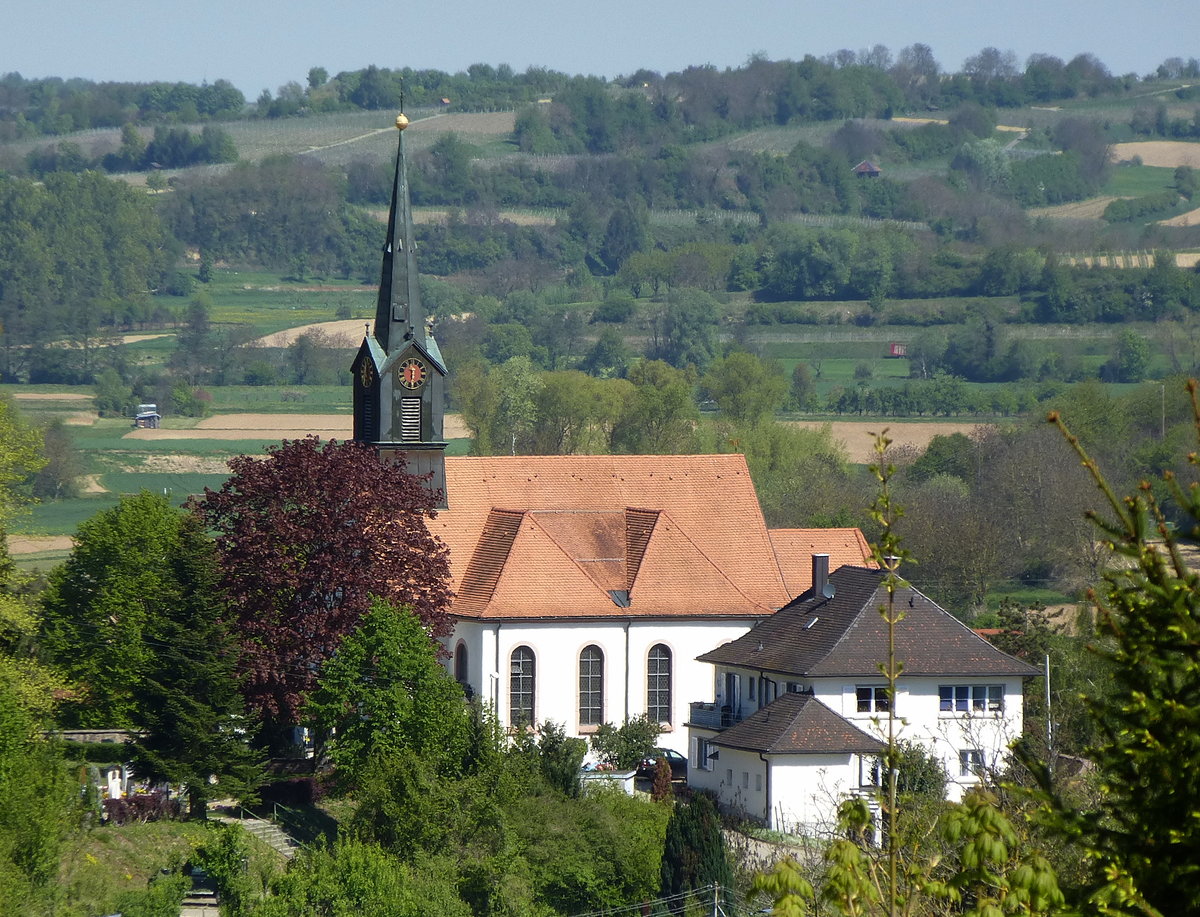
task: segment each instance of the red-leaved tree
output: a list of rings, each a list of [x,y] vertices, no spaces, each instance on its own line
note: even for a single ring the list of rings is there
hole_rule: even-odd
[[[321,666],[369,609],[372,595],[398,606],[407,604],[435,637],[449,632],[447,609],[451,598],[447,547],[427,530],[426,519],[435,516],[434,497],[421,478],[406,473],[401,465],[384,465],[370,446],[351,441],[322,441],[310,436],[270,448],[264,458],[241,456],[229,461],[232,474],[218,492],[208,489],[190,505],[216,534],[222,583],[241,645],[247,703],[279,727],[298,723],[304,694],[315,686]]]

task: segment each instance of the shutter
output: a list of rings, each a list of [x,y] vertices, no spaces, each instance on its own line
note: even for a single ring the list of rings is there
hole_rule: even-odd
[[[844,685],[842,688],[842,716],[849,716],[857,713],[856,690],[855,685]]]

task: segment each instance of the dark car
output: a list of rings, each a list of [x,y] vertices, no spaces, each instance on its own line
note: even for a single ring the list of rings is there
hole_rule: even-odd
[[[655,748],[641,763],[637,770],[637,777],[648,779],[653,779],[658,760],[664,757],[671,769],[671,780],[676,781],[686,781],[687,777],[688,762],[686,757],[677,751],[663,748]]]

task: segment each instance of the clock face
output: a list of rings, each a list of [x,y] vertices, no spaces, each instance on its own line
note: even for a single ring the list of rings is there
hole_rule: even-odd
[[[397,369],[398,380],[403,387],[414,390],[424,384],[428,375],[428,370],[426,366],[419,358],[409,358],[401,363]]]
[[[363,386],[370,386],[374,380],[374,370],[371,364],[365,361],[360,368],[360,378]]]

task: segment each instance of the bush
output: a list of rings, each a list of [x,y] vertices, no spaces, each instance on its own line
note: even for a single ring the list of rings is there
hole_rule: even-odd
[[[182,807],[179,800],[170,798],[166,792],[154,792],[154,793],[134,795],[123,798],[105,800],[103,804],[104,819],[107,823],[117,826],[133,823],[143,823],[162,820],[173,820],[179,818],[182,813]]]
[[[638,716],[628,720],[619,728],[610,723],[602,724],[591,738],[592,747],[602,762],[623,771],[633,769],[651,753],[662,730],[660,725],[644,716]]]

